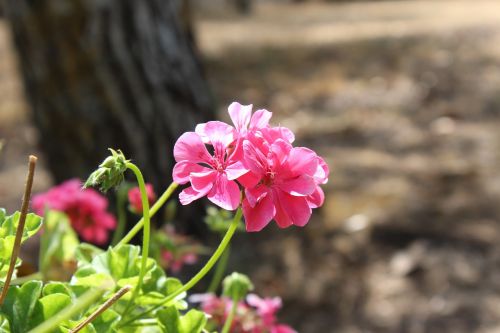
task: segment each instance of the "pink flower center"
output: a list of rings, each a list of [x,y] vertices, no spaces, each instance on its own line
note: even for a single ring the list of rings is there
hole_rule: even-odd
[[[274,184],[275,176],[275,172],[270,170],[269,171],[268,170],[262,180],[262,183],[267,186],[270,186]]]

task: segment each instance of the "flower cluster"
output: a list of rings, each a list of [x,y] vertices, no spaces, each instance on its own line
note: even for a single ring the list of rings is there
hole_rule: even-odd
[[[129,208],[133,213],[142,215],[143,208],[142,205],[141,193],[139,187],[134,187],[128,191]],[[152,205],[156,199],[156,194],[152,185],[148,183],[145,187],[146,187],[146,192],[149,204]]]
[[[194,132],[183,133],[174,146],[174,155],[176,162],[173,172],[173,180],[180,184],[190,183],[191,186],[180,192],[180,202],[185,205],[205,196],[213,203],[224,209],[233,210],[242,205],[247,231],[261,231],[273,218],[282,229],[292,225],[305,226],[310,218],[312,209],[321,206],[324,200],[324,194],[320,186],[328,181],[329,171],[326,162],[312,150],[302,147],[293,147],[294,135],[288,128],[269,126],[272,113],[266,110],[257,110],[252,116],[252,105],[244,105],[234,102],[228,108],[234,127],[219,121],[211,121],[197,126]],[[241,187],[245,193],[241,202]]]
[[[105,244],[108,239],[108,232],[116,227],[116,221],[113,215],[107,212],[108,202],[106,198],[96,191],[92,189],[81,189],[82,184],[80,180],[76,179],[72,179],[52,188],[45,193],[34,196],[33,201],[33,208],[37,214],[43,215],[45,209],[50,209],[63,212],[69,217],[72,226],[79,235],[86,241],[101,245]]]
[[[235,316],[232,323],[230,332],[241,333],[297,333],[294,329],[287,325],[278,323],[276,315],[282,304],[280,297],[268,298],[262,298],[254,294],[250,294],[246,297],[246,301],[242,301],[238,302]],[[231,299],[227,297],[218,297],[213,294],[192,295],[190,300],[197,303],[199,302],[202,311],[210,315],[209,324],[215,327],[213,329],[221,328],[227,319],[233,304]]]

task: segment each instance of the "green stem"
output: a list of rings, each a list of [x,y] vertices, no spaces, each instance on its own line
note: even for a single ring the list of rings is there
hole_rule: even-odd
[[[136,316],[132,318],[128,321],[118,326],[123,327],[147,314],[152,312],[157,309],[167,304],[172,301],[181,294],[189,290],[201,280],[212,268],[221,256],[228,245],[237,228],[241,218],[242,214],[241,208],[239,208],[236,213],[234,218],[231,224],[221,242],[212,256],[201,270],[182,287],[167,297],[160,303],[152,307]]]
[[[36,280],[43,280],[43,276],[42,272],[37,272],[32,274],[17,278],[13,280],[12,280],[11,284],[14,285],[20,285],[25,283],[29,281]]]
[[[132,295],[124,312],[122,316],[124,317],[132,305],[140,290],[142,286],[147,267],[147,263],[149,251],[150,233],[150,216],[149,203],[145,184],[143,176],[139,168],[134,164],[129,162],[126,164],[127,168],[134,172],[140,189],[144,224],[143,235],[142,252],[141,265],[138,282],[136,286],[133,291]]]
[[[95,290],[90,290],[77,299],[73,306],[64,309],[53,316],[49,319],[33,329],[28,333],[47,333],[54,332],[60,325],[64,321],[70,319],[82,311],[85,310],[97,301],[101,297],[105,290],[99,289],[93,289]]]
[[[231,327],[235,314],[237,309],[238,301],[235,299],[232,300],[233,303],[229,314],[226,320],[222,330],[221,333],[228,333]]]
[[[156,213],[165,203],[176,189],[178,185],[174,181],[160,197],[150,209],[150,217],[153,217]],[[145,221],[144,216],[128,233],[115,247],[129,243],[136,234],[140,231],[143,226]]]
[[[229,256],[230,258],[230,245],[228,245],[228,246],[223,253],[218,263],[211,282],[207,290],[207,292],[212,293],[216,293],[217,290],[221,282],[227,267]]]
[[[122,185],[119,190],[117,196],[117,211],[118,225],[115,231],[113,236],[112,245],[114,246],[119,243],[123,236],[125,230],[126,224],[126,212],[125,208],[127,196],[128,191],[129,187],[125,185],[125,186]]]

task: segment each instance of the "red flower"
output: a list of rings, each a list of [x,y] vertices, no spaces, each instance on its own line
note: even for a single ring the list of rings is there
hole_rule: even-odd
[[[98,192],[92,189],[82,189],[80,180],[76,179],[72,179],[52,188],[47,192],[34,196],[33,201],[33,208],[37,214],[42,215],[45,209],[50,209],[64,212],[69,218],[72,226],[79,235],[86,241],[101,245],[105,244],[108,239],[108,232],[116,227],[116,221],[113,215],[107,212],[108,200]]]
[[[130,208],[134,213],[138,214],[142,214],[143,208],[142,209],[142,204],[141,195],[139,187],[134,187],[128,191],[128,199],[130,204]],[[148,183],[147,185],[146,183],[146,191],[149,204],[152,205],[156,199],[156,195],[155,193],[152,185]]]

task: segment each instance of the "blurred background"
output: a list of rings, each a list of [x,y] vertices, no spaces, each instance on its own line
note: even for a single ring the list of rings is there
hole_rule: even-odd
[[[233,100],[273,111],[273,122],[295,130],[298,145],[310,146],[330,164],[331,178],[325,189],[326,201],[306,227],[280,230],[273,225],[258,234],[240,234],[230,268],[249,274],[261,295],[280,295],[285,302],[280,319],[303,332],[500,332],[500,1],[411,0],[399,1],[191,1],[46,1],[4,0],[0,25],[0,137],[5,144],[0,156],[0,204],[11,211],[18,208],[23,186],[27,155],[34,152],[41,157],[34,190],[40,192],[69,177],[85,177],[106,154],[106,147],[122,148],[127,156],[133,158],[160,191],[170,182],[173,143],[180,133],[193,128],[194,124],[215,117],[227,119],[226,108]]]

